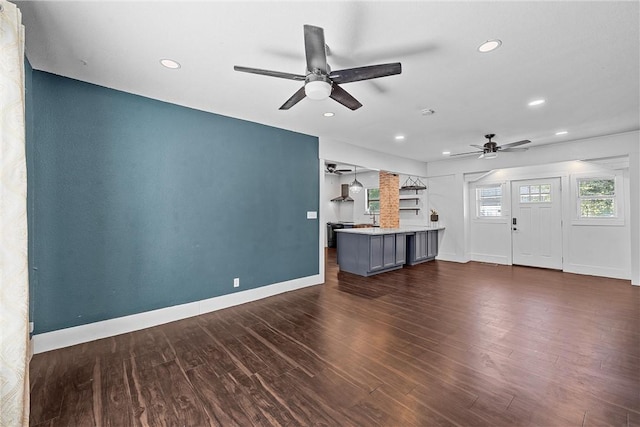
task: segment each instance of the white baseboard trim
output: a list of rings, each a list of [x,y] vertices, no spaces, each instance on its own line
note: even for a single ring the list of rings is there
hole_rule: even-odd
[[[502,256],[486,254],[475,253],[471,253],[470,256],[471,260],[479,262],[497,264],[505,265],[509,265],[509,261],[507,256]]]
[[[631,280],[631,276],[630,272],[622,269],[617,269],[605,267],[595,266],[576,264],[565,264],[563,268],[563,272],[588,275],[627,280]]]
[[[287,292],[323,283],[322,274],[287,281],[203,300],[126,316],[34,335],[32,338],[33,350],[35,354],[134,331],[147,328],[250,302]]]
[[[470,261],[469,257],[462,256],[452,253],[439,253],[436,258],[436,260],[455,262],[462,263],[466,263]]]

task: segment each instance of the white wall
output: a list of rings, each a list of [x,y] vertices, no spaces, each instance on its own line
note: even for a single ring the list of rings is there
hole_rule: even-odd
[[[340,221],[341,205],[344,203],[331,202],[331,200],[341,194],[340,182],[340,176],[332,174],[324,174],[323,181],[324,179],[324,186],[323,191],[321,194],[321,209],[324,214],[324,221],[323,223]],[[324,170],[324,163],[321,169]]]
[[[438,192],[438,203],[441,212],[451,212],[453,222],[449,223],[449,215],[440,215],[447,221],[441,253],[444,259],[458,259],[463,261],[467,258],[485,261],[511,263],[510,233],[508,221],[492,224],[474,222],[470,216],[473,200],[467,184],[460,177],[478,175],[495,170],[482,181],[510,182],[511,180],[560,176],[564,190],[570,189],[572,174],[592,170],[597,167],[586,163],[569,161],[625,156],[629,157],[629,168],[624,172],[625,212],[624,224],[616,226],[588,226],[571,224],[572,202],[569,191],[565,191],[563,210],[564,222],[564,271],[630,279],[634,285],[640,283],[640,212],[638,200],[640,196],[640,153],[640,132],[612,135],[531,148],[525,153],[503,153],[493,160],[466,159],[446,160],[427,164],[430,186],[430,203],[435,204],[431,192]],[[465,191],[464,210],[466,218],[461,218],[461,196]]]
[[[512,264],[510,215],[511,181],[536,178],[560,178],[562,187],[563,253],[563,271],[625,279],[631,279],[629,201],[628,169],[625,163],[623,170],[616,170],[582,161],[571,161],[516,168],[500,169],[478,180],[469,183],[469,255],[471,260],[504,264]],[[576,219],[575,177],[585,174],[592,176],[610,175],[616,173],[621,174],[622,182],[623,221],[610,224],[579,224]],[[475,185],[503,184],[504,194],[503,217],[498,219],[475,219]]]
[[[429,206],[437,211],[439,216],[439,226],[446,228],[439,233],[438,259],[459,262],[468,262],[465,246],[466,214],[465,188],[462,174],[450,174],[427,178]]]

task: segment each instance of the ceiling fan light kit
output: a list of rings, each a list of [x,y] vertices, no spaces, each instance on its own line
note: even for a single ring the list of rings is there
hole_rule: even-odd
[[[291,96],[279,109],[286,111],[306,97],[315,100],[323,100],[329,97],[348,108],[355,111],[363,105],[340,86],[340,84],[373,79],[401,73],[401,63],[382,64],[332,71],[327,63],[327,54],[328,48],[325,41],[323,28],[310,25],[304,25],[304,36],[306,60],[307,66],[305,75],[296,74],[239,66],[234,66],[234,70],[244,72],[301,81],[305,82],[304,86]]]
[[[311,81],[305,84],[305,95],[309,98],[313,100],[323,100],[329,98],[332,90],[331,83],[320,80],[315,81]]]

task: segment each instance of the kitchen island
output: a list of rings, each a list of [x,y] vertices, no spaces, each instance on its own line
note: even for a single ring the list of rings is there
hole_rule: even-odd
[[[368,228],[336,230],[337,238],[337,259],[340,270],[363,276],[369,276],[401,268],[406,264],[413,265],[435,259],[438,252],[438,230],[444,230],[444,227],[416,227],[390,228]]]

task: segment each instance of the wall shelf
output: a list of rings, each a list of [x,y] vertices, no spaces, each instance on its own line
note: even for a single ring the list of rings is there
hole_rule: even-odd
[[[400,188],[401,191],[405,191],[410,190],[408,191],[412,191],[416,190],[416,196],[420,190],[425,190],[427,187],[419,178],[413,179],[410,175]]]
[[[399,208],[400,212],[405,211],[414,211],[417,216],[420,210],[419,206],[421,198],[418,193],[419,189],[412,188],[409,190],[416,190],[416,196],[410,195],[404,196],[400,195],[399,199],[400,203],[400,207]],[[415,203],[411,205],[401,205],[405,201],[412,201]],[[407,190],[407,188],[402,188],[399,190]]]
[[[400,207],[399,210],[402,211],[415,211],[416,215],[418,215],[418,213],[420,210],[420,208],[418,207]]]

